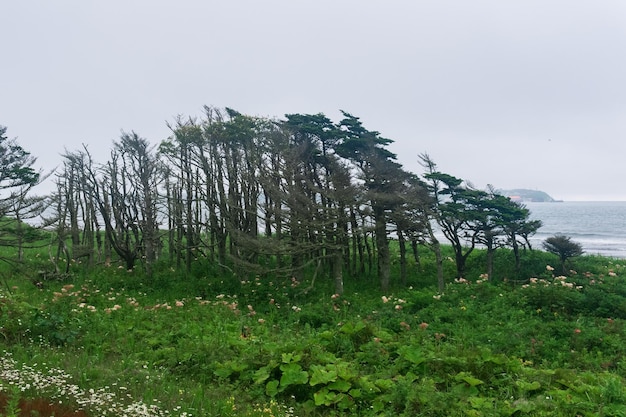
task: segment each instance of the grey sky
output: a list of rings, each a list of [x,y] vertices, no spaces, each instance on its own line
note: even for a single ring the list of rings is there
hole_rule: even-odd
[[[361,118],[365,126],[395,141],[391,148],[408,171],[421,173],[417,155],[427,151],[443,171],[472,182],[476,187],[535,188],[564,200],[626,200],[626,3],[622,0],[570,1],[392,0],[250,0],[246,1],[154,0],[67,1],[29,0],[0,2],[0,122],[47,170],[59,164],[64,149],[76,150],[85,142],[98,161],[104,161],[121,130],[132,130],[156,144],[170,134],[165,124],[177,115],[201,116],[203,105],[228,106],[246,114],[281,118],[286,113],[323,113],[338,122],[341,108]]]

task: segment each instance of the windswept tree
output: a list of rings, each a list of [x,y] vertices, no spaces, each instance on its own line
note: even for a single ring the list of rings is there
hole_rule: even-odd
[[[41,178],[41,174],[32,167],[37,160],[19,145],[16,139],[10,139],[6,136],[7,128],[0,125],[0,223],[0,245],[17,247],[19,260],[22,256],[22,250],[24,242],[27,238],[26,231],[33,231],[33,227],[26,227],[22,224],[24,220],[39,216],[43,210],[43,197],[32,197],[32,188],[38,184]]]
[[[159,173],[159,164],[156,154],[147,140],[134,133],[123,133],[119,141],[115,143],[109,161],[103,165],[99,171],[89,162],[88,177],[90,193],[96,204],[103,221],[107,239],[128,270],[133,269],[138,259],[145,259],[146,274],[151,275],[158,248],[158,220],[157,216],[158,188],[162,177]],[[87,154],[88,160],[92,157]]]
[[[559,234],[546,238],[543,243],[543,246],[545,250],[558,256],[560,263],[562,273],[566,276],[566,262],[571,258],[582,255],[584,252],[581,244],[571,240],[571,237]]]
[[[520,245],[526,246],[531,249],[529,238],[535,234],[542,225],[541,220],[530,220],[530,210],[521,203],[506,198],[506,200],[500,200],[501,204],[500,209],[500,219],[502,223],[501,227],[507,239],[507,246],[511,247],[515,258],[515,269],[518,274],[521,268],[521,260]]]
[[[210,204],[216,182],[211,180],[213,171],[205,152],[205,140],[202,126],[193,119],[185,120],[179,117],[174,124],[168,124],[173,133],[171,137],[161,142],[158,153],[165,158],[164,179],[166,203],[166,215],[168,223],[168,244],[170,260],[174,260],[178,267],[184,258],[186,271],[189,272],[193,261],[201,250],[201,239],[202,227],[201,214],[202,210],[200,206],[202,201],[207,204],[206,208],[210,214],[214,213],[214,204]],[[225,252],[225,241],[220,246]],[[212,236],[218,235],[217,230]]]
[[[24,249],[43,238],[42,229],[49,224],[45,222],[35,225],[31,222],[35,219],[41,219],[46,207],[47,196],[32,195],[32,189],[38,184],[33,184],[24,186],[13,192],[14,199],[4,209],[4,215],[0,220],[0,246],[9,247],[13,247],[17,249],[17,258],[20,262],[23,258]]]
[[[436,175],[431,176],[438,172],[436,164],[432,158],[427,153],[419,154],[419,162],[426,171],[424,175],[426,179],[422,184],[424,185],[417,190],[427,193],[422,199],[421,211],[424,218],[424,229],[425,233],[422,241],[426,246],[432,249],[435,255],[436,263],[438,288],[439,292],[443,292],[445,287],[445,282],[443,270],[443,258],[441,250],[441,245],[438,239],[434,225],[438,224],[440,220],[439,204],[443,197],[441,196],[442,188],[441,182]]]
[[[345,257],[349,252],[347,230],[348,225],[347,206],[354,203],[355,191],[351,184],[349,171],[336,154],[336,149],[341,137],[341,131],[325,115],[287,114],[284,124],[290,135],[290,148],[295,152],[287,162],[286,167],[292,167],[292,179],[298,179],[291,184],[298,188],[293,192],[301,195],[307,203],[301,206],[309,207],[304,218],[296,217],[309,228],[307,240],[313,250],[309,252],[316,257],[318,265],[323,266],[332,275],[335,286],[335,293],[343,294],[343,274]],[[287,204],[292,215],[300,212],[298,203],[292,199],[286,200],[297,204]]]
[[[358,175],[364,191],[365,202],[369,205],[374,223],[374,232],[377,254],[379,280],[383,291],[387,291],[389,287],[391,263],[389,244],[389,233],[390,213],[402,204],[400,194],[403,189],[403,184],[408,175],[396,161],[396,155],[390,151],[386,147],[394,141],[381,137],[379,132],[366,130],[358,118],[343,111],[344,118],[339,125],[343,133],[343,140],[337,149],[339,155],[351,161],[359,171]]]
[[[36,158],[32,156],[17,143],[16,139],[10,139],[6,136],[7,128],[0,125],[0,215],[4,215],[7,210],[19,196],[22,191],[24,186],[31,186],[37,183],[40,177],[40,173],[33,168]]]
[[[476,192],[465,186],[463,180],[448,174],[434,171],[427,172],[424,176],[430,187],[435,200],[435,219],[443,234],[450,243],[454,252],[458,279],[464,277],[466,260],[476,247],[478,233],[473,223],[477,219]]]
[[[400,277],[403,284],[407,283],[408,267],[408,256],[409,250],[407,246],[410,244],[415,262],[419,266],[420,256],[418,249],[420,244],[432,244],[437,241],[431,226],[432,200],[427,187],[417,175],[407,174],[402,190],[399,194],[403,202],[391,212],[390,218],[395,227],[399,248]],[[443,283],[443,274],[441,274],[441,281],[438,276],[438,283]],[[441,258],[439,250],[439,259]]]
[[[487,191],[474,191],[474,201],[477,217],[474,223],[477,233],[477,242],[481,243],[486,249],[486,271],[488,280],[493,280],[493,263],[496,249],[512,244],[516,260],[516,270],[519,270],[519,251],[517,239],[517,233],[523,227],[527,227],[527,221],[528,211],[509,198],[499,193],[490,185]]]

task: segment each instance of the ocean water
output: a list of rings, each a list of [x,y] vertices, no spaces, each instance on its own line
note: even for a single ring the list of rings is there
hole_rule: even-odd
[[[571,237],[573,241],[580,243],[586,254],[597,254],[617,258],[626,258],[626,202],[567,202],[545,203],[524,203],[531,213],[530,218],[543,221],[543,225],[539,230],[530,240],[534,248],[542,250],[542,241],[556,234],[561,234]]]

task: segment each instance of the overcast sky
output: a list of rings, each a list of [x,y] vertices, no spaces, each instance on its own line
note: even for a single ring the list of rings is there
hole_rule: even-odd
[[[105,1],[23,0],[0,2],[0,125],[8,126],[8,135],[38,158],[38,167],[48,170],[60,164],[63,150],[78,150],[84,142],[99,162],[106,161],[112,144],[123,131],[134,131],[156,144],[171,134],[165,124],[179,115],[202,116],[202,105],[233,108],[248,115],[282,118],[286,113],[322,113],[339,122],[341,109],[360,117],[365,127],[395,141],[390,148],[409,172],[422,173],[417,155],[428,152],[440,170],[483,187],[540,189],[563,200],[626,200],[626,1],[622,0],[449,0],[246,0],[213,1],[201,0],[111,0]]]

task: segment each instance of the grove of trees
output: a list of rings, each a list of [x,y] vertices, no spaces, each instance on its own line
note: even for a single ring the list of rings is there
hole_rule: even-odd
[[[392,262],[400,263],[400,282],[405,282],[409,256],[419,262],[421,244],[433,250],[437,258],[439,290],[444,287],[440,236],[452,245],[458,278],[464,276],[466,259],[478,245],[487,249],[486,274],[493,277],[493,254],[498,248],[511,247],[518,269],[522,247],[530,247],[528,239],[542,224],[529,219],[528,209],[491,189],[479,191],[461,179],[440,171],[427,154],[417,156],[425,170],[421,175],[405,171],[388,147],[393,141],[365,128],[359,118],[345,112],[338,123],[321,114],[287,114],[282,121],[245,115],[231,109],[206,108],[200,119],[179,117],[169,124],[172,135],[154,146],[134,132],[124,133],[113,144],[108,160],[96,161],[87,147],[64,152],[62,165],[54,175],[55,190],[43,206],[37,198],[29,200],[27,191],[41,178],[32,168],[33,158],[0,130],[0,188],[3,193],[0,203],[3,216],[21,219],[35,207],[45,211],[46,225],[55,235],[51,256],[57,272],[68,272],[71,260],[80,259],[84,265],[118,262],[129,270],[141,266],[149,277],[160,262],[191,272],[198,259],[244,281],[257,276],[285,277],[299,282],[304,278],[333,280],[336,293],[342,294],[344,279],[356,279],[368,273],[377,274],[383,292],[390,287]],[[391,239],[398,240],[399,258],[394,260],[390,246]]]

